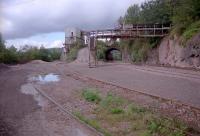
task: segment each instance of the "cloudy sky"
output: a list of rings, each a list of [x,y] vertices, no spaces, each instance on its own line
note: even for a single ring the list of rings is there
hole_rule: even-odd
[[[84,30],[97,29],[111,28],[115,26],[118,18],[125,14],[127,8],[131,5],[137,3],[138,4],[146,0],[0,0],[0,30],[2,34],[8,45],[13,44],[18,47],[24,44],[36,45],[39,46],[42,44],[47,47],[51,47],[60,46],[64,40],[64,30],[67,28],[71,28],[76,27]]]

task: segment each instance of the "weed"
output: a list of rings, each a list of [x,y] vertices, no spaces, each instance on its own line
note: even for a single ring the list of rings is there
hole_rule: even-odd
[[[159,118],[155,118],[153,119],[148,123],[148,127],[147,127],[149,131],[149,133],[154,134],[162,135],[173,136],[185,136],[184,131],[185,131],[185,127],[182,126],[182,124],[173,124],[176,123],[167,119]],[[174,127],[172,126],[177,125],[179,126],[175,127],[178,129],[174,129]],[[182,127],[177,127],[180,126]]]
[[[124,112],[124,110],[120,108],[113,108],[110,110],[112,114],[120,114]]]
[[[132,104],[128,106],[128,110],[129,112],[138,113],[143,113],[147,111],[144,109],[144,108],[136,106],[137,105],[135,105]]]
[[[132,134],[140,136],[150,136],[154,135],[171,136],[185,136],[184,131],[185,133],[186,127],[177,120],[172,120],[166,119],[146,109],[131,103],[118,96],[108,93],[107,96],[101,98],[99,94],[97,89],[84,89],[83,94],[84,98],[88,101],[95,102],[97,102],[97,106],[94,110],[93,114],[96,114],[95,119],[90,120],[90,119],[85,118],[82,114],[78,114],[79,119],[83,120],[83,121],[97,129],[105,134],[110,135],[107,131],[100,127],[99,123],[103,123],[106,127],[112,128],[113,129],[109,129],[111,134],[118,136],[124,135],[128,135]],[[97,122],[100,121],[102,122]]]
[[[119,108],[123,106],[124,104],[124,100],[119,97],[115,96],[111,94],[107,94],[107,96],[102,100],[100,104],[103,108],[108,109],[115,108]]]
[[[83,93],[82,94],[85,99],[90,102],[92,102],[99,103],[101,100],[101,98],[97,89],[89,88],[85,88],[87,89],[83,89]]]

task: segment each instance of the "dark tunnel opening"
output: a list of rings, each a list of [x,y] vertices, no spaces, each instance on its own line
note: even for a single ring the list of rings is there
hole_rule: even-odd
[[[111,48],[107,50],[106,49],[105,56],[105,60],[108,61],[118,61],[122,60],[122,54],[120,50],[116,48]]]

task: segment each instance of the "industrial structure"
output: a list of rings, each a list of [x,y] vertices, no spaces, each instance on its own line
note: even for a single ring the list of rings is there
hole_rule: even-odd
[[[84,45],[87,45],[89,50],[89,67],[96,67],[97,65],[96,49],[96,43],[98,39],[107,39],[115,41],[118,39],[128,39],[143,38],[162,37],[168,35],[170,28],[171,30],[171,25],[169,24],[128,24],[126,25],[122,25],[116,28],[112,29],[97,30],[89,31],[82,31],[78,29],[71,29],[66,31],[65,42],[65,46],[67,51],[69,51],[71,46],[76,42],[78,41]],[[93,57],[94,58],[94,62],[91,61],[91,57]],[[116,47],[112,47],[113,49]]]

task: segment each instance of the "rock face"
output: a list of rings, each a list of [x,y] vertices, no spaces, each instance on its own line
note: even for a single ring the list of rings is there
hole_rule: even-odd
[[[179,43],[181,43],[179,39],[178,38],[174,38],[172,41],[169,37],[164,38],[158,48],[158,63],[162,65],[174,66],[179,67],[186,67],[199,68],[200,70],[200,34],[196,35],[196,36],[186,43],[186,46],[184,47]]]

